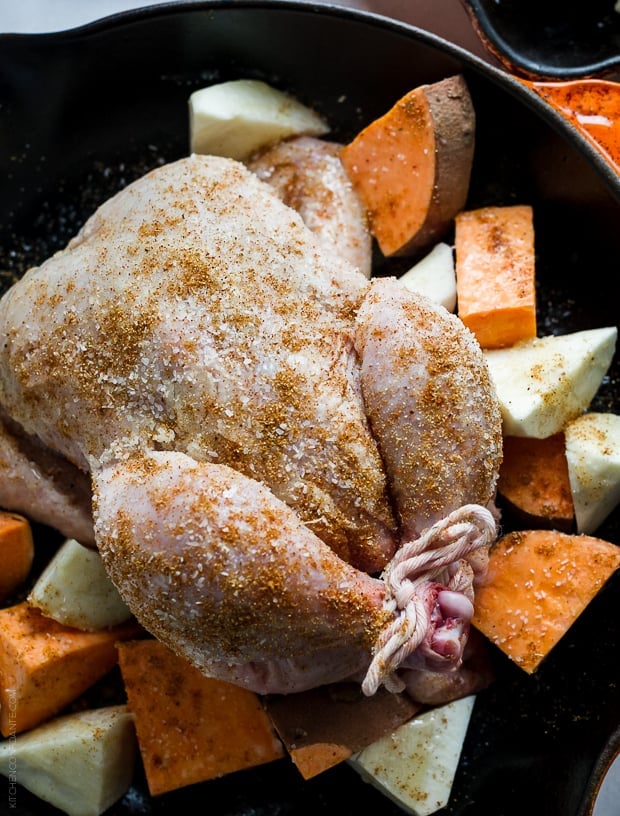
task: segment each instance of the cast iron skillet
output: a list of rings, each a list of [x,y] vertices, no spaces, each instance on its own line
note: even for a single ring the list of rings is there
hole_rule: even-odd
[[[332,138],[346,140],[413,86],[462,72],[468,81],[477,111],[477,150],[468,207],[526,202],[534,205],[538,256],[540,334],[616,324],[618,311],[612,289],[620,253],[620,181],[599,154],[521,84],[456,47],[413,28],[369,14],[300,2],[224,2],[171,4],[119,15],[77,30],[50,35],[0,36],[0,266],[4,286],[63,245],[98,204],[133,178],[161,162],[178,158],[188,152],[187,96],[194,89],[212,82],[241,77],[263,78],[318,108],[333,124]],[[498,680],[478,697],[449,806],[442,812],[456,816],[586,816],[603,772],[617,748],[620,711],[617,645],[620,641],[620,622],[616,602],[620,581],[617,573],[532,678],[492,650]],[[250,814],[333,816],[371,812],[385,816],[402,812],[343,764],[305,784],[291,763],[284,761],[150,800],[140,771],[131,792],[111,810],[115,816],[207,811],[215,816]],[[620,388],[616,361],[592,407],[617,412]],[[19,794],[17,814],[42,816],[53,811],[24,791]],[[600,536],[618,542],[620,514],[614,513],[599,531]],[[384,262],[381,273],[400,272],[398,265]],[[6,798],[1,797],[0,814],[9,814]],[[53,532],[43,529],[36,534],[54,541]]]
[[[512,72],[529,77],[556,80],[609,75],[620,71],[620,13],[614,10],[614,0],[591,0],[571,3],[558,0],[463,0],[481,39],[492,53]]]

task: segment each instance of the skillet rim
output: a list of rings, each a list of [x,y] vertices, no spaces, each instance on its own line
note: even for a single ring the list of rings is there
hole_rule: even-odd
[[[376,26],[392,30],[425,42],[430,46],[460,60],[466,65],[517,98],[532,110],[575,147],[580,154],[594,167],[614,197],[620,202],[620,176],[600,152],[555,109],[517,77],[479,57],[458,44],[449,41],[433,33],[399,20],[366,10],[342,6],[332,2],[315,3],[310,0],[172,0],[159,4],[153,4],[115,13],[79,26],[43,33],[0,33],[0,49],[4,41],[23,42],[26,46],[69,39],[82,39],[94,34],[155,17],[176,14],[180,12],[236,10],[246,8],[281,9],[296,10],[366,22]]]

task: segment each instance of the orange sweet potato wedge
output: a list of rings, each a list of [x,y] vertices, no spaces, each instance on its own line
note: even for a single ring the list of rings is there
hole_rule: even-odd
[[[473,625],[527,673],[533,673],[611,576],[620,566],[620,547],[604,540],[585,535],[568,534],[552,530],[537,529],[509,533],[501,538],[491,550],[487,575],[476,593]]]
[[[519,341],[534,338],[537,331],[536,310],[534,233],[532,207],[525,205],[490,207],[462,212],[455,217],[455,248],[458,316],[475,335],[483,348],[492,349],[510,346]]]
[[[456,75],[433,84],[420,86],[405,95],[385,114],[368,125],[341,151],[341,159],[367,211],[371,231],[384,255],[391,256],[415,254],[441,239],[452,226],[455,215],[464,207],[468,192],[475,142],[475,113],[466,83],[462,76]]]
[[[312,778],[350,758],[353,753],[349,747],[336,743],[317,743],[289,750],[293,762],[305,780]]]
[[[134,620],[111,629],[94,632],[85,632],[64,626],[46,617],[26,602],[0,610],[0,731],[6,737],[31,728],[42,723],[59,712],[113,668],[118,661],[117,642],[128,637],[137,637],[142,630]]]
[[[34,547],[31,527],[29,521],[22,516],[12,512],[0,511],[0,600],[6,599],[16,591],[26,580],[32,567],[34,556]]]
[[[284,756],[284,750],[257,695],[227,682],[207,677],[156,640],[146,639],[119,643],[119,662],[130,709],[134,714],[139,747],[150,793],[154,796],[192,784],[223,776],[233,772],[273,761]]]
[[[572,532],[574,524],[574,508],[570,485],[564,434],[558,433],[544,439],[506,436],[503,445],[504,455],[499,474],[498,491],[506,507],[523,526]]]

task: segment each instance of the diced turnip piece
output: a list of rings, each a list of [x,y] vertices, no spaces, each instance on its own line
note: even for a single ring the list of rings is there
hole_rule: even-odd
[[[137,745],[132,715],[124,704],[67,715],[0,743],[0,772],[34,794],[70,816],[99,816],[124,795],[131,783],[137,754]]]
[[[434,301],[442,305],[450,312],[454,312],[456,304],[456,282],[454,258],[452,249],[448,244],[440,242],[432,250],[399,278],[400,282],[412,291],[418,292],[427,296]]]
[[[27,600],[46,616],[64,625],[87,631],[94,631],[115,626],[129,619],[131,614],[106,572],[99,553],[84,546],[69,538],[59,549],[36,582]]]
[[[520,342],[506,349],[486,350],[485,354],[501,407],[505,435],[545,438],[562,430],[567,423],[587,410],[613,359],[617,337],[617,327],[606,327],[561,335],[552,335]]]
[[[565,430],[566,450],[570,485],[574,505],[577,528],[580,533],[590,534],[595,531],[598,527],[620,502],[620,416],[609,413],[589,412],[568,423]]]
[[[190,129],[190,146],[193,153],[218,155],[243,160],[260,148],[295,135],[306,135],[319,136],[329,132],[329,127],[320,115],[291,96],[261,81],[248,79],[242,79],[212,85],[192,93],[189,99]]]
[[[470,695],[445,705],[431,709],[407,722],[392,733],[381,738],[347,761],[369,782],[413,816],[427,816],[447,805],[476,696]]]

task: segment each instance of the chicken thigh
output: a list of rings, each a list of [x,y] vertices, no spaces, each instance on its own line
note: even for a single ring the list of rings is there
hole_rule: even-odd
[[[151,633],[206,672],[263,692],[295,690],[372,671],[367,694],[407,665],[443,668],[459,664],[471,611],[471,590],[480,558],[495,534],[492,506],[501,454],[501,418],[480,348],[458,319],[389,279],[372,281],[324,247],[299,216],[242,164],[221,157],[193,156],[152,171],[103,204],[68,246],[14,285],[0,302],[0,404],[19,432],[91,478],[95,540],[112,579],[138,619]]]

